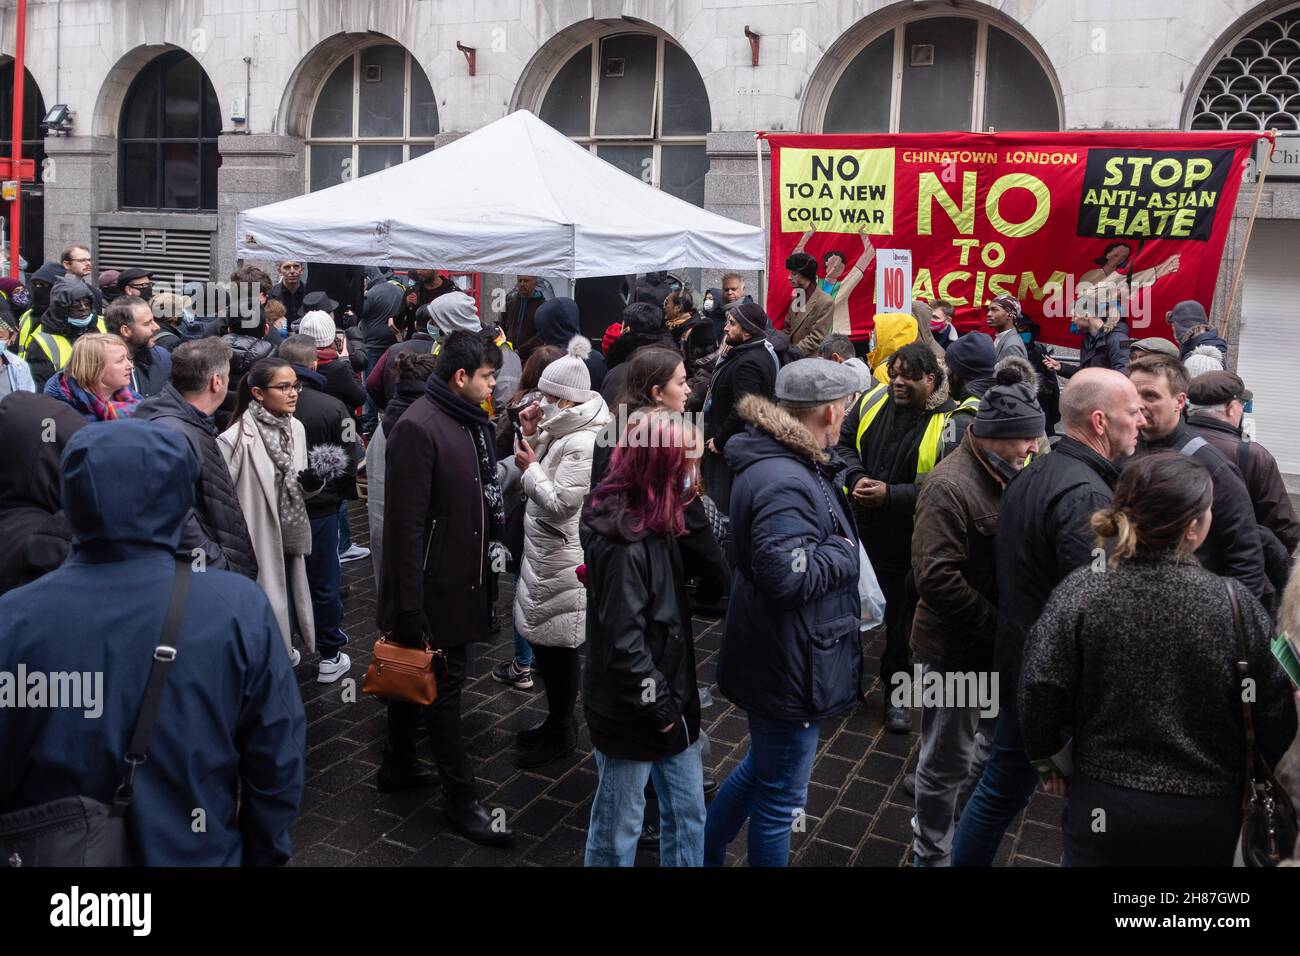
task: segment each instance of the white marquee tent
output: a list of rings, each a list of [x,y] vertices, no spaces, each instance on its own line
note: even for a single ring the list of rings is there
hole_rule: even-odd
[[[529,274],[570,278],[632,274],[686,267],[764,269],[764,232],[696,207],[619,170],[548,126],[528,111],[520,110],[446,145],[401,165],[329,188],[239,213],[237,225],[237,255],[242,258],[295,258],[309,261],[409,268],[433,266],[444,270]]]

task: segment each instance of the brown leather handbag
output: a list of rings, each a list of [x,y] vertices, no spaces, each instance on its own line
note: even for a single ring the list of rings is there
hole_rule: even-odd
[[[437,698],[437,682],[435,674],[435,659],[441,659],[445,674],[445,654],[440,650],[431,649],[427,644],[420,647],[412,647],[391,642],[386,634],[382,634],[374,646],[372,659],[365,675],[362,686],[362,692],[384,699],[422,705],[429,705]]]

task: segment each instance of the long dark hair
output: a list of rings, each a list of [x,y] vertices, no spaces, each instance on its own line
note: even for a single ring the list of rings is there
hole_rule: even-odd
[[[226,427],[238,422],[253,400],[251,393],[251,387],[266,388],[277,371],[282,368],[292,368],[291,363],[279,357],[268,357],[256,361],[240,381],[236,391],[236,403]]]
[[[1119,477],[1111,506],[1098,511],[1092,516],[1091,525],[1101,541],[1112,538],[1116,540],[1109,558],[1110,567],[1135,557],[1149,557],[1171,552],[1177,548],[1191,522],[1203,514],[1213,501],[1213,484],[1209,471],[1194,458],[1172,451],[1158,451],[1146,454],[1127,465]]]
[[[628,362],[628,369],[623,388],[617,404],[626,406],[631,410],[656,406],[653,394],[653,387],[665,388],[672,379],[677,367],[684,364],[683,355],[668,347],[646,346],[634,352]]]

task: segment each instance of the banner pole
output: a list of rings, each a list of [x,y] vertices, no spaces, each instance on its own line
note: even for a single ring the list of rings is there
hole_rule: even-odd
[[[1226,339],[1229,321],[1236,299],[1239,283],[1243,273],[1247,249],[1251,237],[1262,195],[1262,190],[1271,162],[1271,158],[1275,145],[1277,130],[1269,130],[1269,148],[1261,164],[1251,211],[1224,310],[1219,327],[1219,335]]]
[[[766,225],[765,194],[763,183],[762,154],[762,144],[763,136],[761,131],[755,133],[757,184],[758,182],[758,205],[760,221],[760,228],[763,233],[764,261],[764,269],[760,279],[760,296],[758,301],[766,305],[766,297],[768,274],[770,263],[770,237]]]

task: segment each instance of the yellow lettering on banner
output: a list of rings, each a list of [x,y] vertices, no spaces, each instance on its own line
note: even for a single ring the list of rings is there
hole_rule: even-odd
[[[1044,183],[1036,177],[1025,173],[1003,175],[990,187],[986,200],[986,213],[990,222],[1000,233],[1010,238],[1020,238],[1034,234],[1045,224],[1050,214],[1051,202],[1050,192]],[[1031,192],[1036,202],[1034,211],[1024,223],[1012,223],[1002,217],[999,207],[1002,195],[1011,188],[1022,188]]]
[[[933,172],[922,172],[918,179],[917,235],[932,235],[932,200],[937,202],[947,214],[959,233],[973,236],[976,201],[977,172],[968,170],[963,173],[962,199],[959,207]]]
[[[937,298],[934,293],[933,282],[930,269],[926,268],[920,268],[917,273],[914,283],[912,295],[913,300],[933,301]],[[965,303],[953,303],[959,305]]]
[[[1065,271],[1059,271],[1052,273],[1045,286],[1039,286],[1032,272],[1026,272],[1022,274],[1018,292],[1015,297],[1023,303],[1027,302],[1031,299],[1042,300],[1047,290],[1064,284],[1066,275]]]
[[[824,232],[855,233],[861,231],[877,235],[891,235],[894,229],[895,165],[895,148],[863,149],[808,149],[786,148],[781,150],[779,185],[781,228],[783,232],[804,232],[811,224]]]
[[[1018,277],[1014,274],[1007,274],[995,273],[989,276],[988,283],[988,290],[990,295],[994,297],[1006,295],[1014,295],[1013,291],[1009,288],[1004,287],[1004,283],[1013,283]]]
[[[965,282],[971,278],[971,273],[962,271],[956,271],[943,276],[940,280],[938,290],[938,298],[949,301],[957,305],[967,304],[970,300],[951,291],[952,283],[960,281]]]

